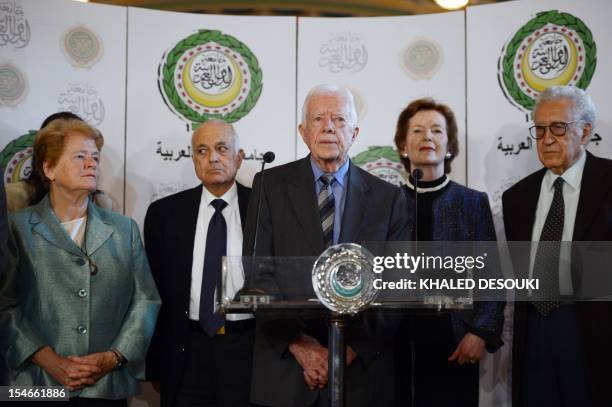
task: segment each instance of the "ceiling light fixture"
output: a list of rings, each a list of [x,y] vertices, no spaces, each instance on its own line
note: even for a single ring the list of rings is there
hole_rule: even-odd
[[[454,10],[459,9],[464,7],[468,4],[469,0],[434,0],[436,4],[443,8],[447,10]]]

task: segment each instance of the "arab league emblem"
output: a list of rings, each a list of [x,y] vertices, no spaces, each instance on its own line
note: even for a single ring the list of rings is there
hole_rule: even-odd
[[[498,63],[498,76],[500,85],[507,99],[518,108],[528,113],[533,109],[535,98],[548,87],[560,85],[568,85],[586,89],[592,79],[597,63],[596,46],[590,29],[578,18],[570,14],[553,10],[539,13],[518,30],[513,37],[504,47]]]
[[[0,65],[0,106],[8,106],[13,107],[18,105],[25,97],[27,93],[27,88],[28,88],[26,79],[23,73],[15,66],[9,64]]]
[[[389,146],[370,146],[367,150],[360,153],[356,156],[352,158],[352,162],[356,165],[381,179],[397,186],[405,185],[408,175],[400,159],[398,152]]]
[[[256,104],[262,92],[262,73],[257,58],[245,44],[232,36],[223,34],[217,30],[200,30],[200,31],[178,42],[171,50],[164,54],[158,70],[158,85],[163,98],[168,107],[180,118],[196,126],[210,119],[221,119],[229,123],[236,122],[248,114]]]
[[[443,58],[443,52],[441,47],[432,40],[421,38],[408,45],[403,51],[400,56],[400,63],[402,67],[409,76],[416,80],[424,80],[431,79],[438,70],[442,64]]]
[[[62,49],[65,55],[71,64],[78,68],[89,68],[95,64],[101,57],[103,49],[101,41],[97,35],[91,30],[83,26],[78,26],[67,31],[62,38]]]
[[[5,167],[4,178],[5,184],[17,182],[25,179],[29,179],[33,168],[32,164],[33,146],[35,136],[37,132],[34,129],[25,134],[9,142],[4,149],[0,151],[0,167]]]

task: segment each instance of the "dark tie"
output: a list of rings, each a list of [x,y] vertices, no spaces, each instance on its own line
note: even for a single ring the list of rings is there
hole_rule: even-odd
[[[323,185],[318,197],[318,204],[324,240],[324,247],[327,248],[331,246],[333,242],[334,223],[335,201],[332,191],[332,186],[335,179],[332,174],[324,174],[319,178]]]
[[[206,242],[199,312],[199,322],[205,332],[212,337],[224,324],[224,316],[213,312],[215,291],[219,282],[221,281],[221,271],[222,257],[226,255],[227,235],[227,228],[225,220],[222,214],[222,210],[227,206],[227,203],[221,199],[215,199],[210,204],[215,208],[215,212],[210,220],[206,237]],[[219,291],[218,295],[222,295]]]
[[[534,264],[533,278],[540,278],[541,295],[544,301],[534,301],[533,304],[538,311],[544,316],[548,316],[553,310],[559,307],[560,303],[556,300],[559,296],[559,261],[562,235],[564,224],[564,201],[562,192],[564,183],[563,178],[559,177],[554,181],[554,194],[552,202],[545,221],[539,241]]]

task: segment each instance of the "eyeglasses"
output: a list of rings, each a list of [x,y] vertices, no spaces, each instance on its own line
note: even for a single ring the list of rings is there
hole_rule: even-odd
[[[569,122],[553,122],[548,125],[534,125],[529,128],[529,130],[531,137],[537,140],[541,139],[544,137],[547,128],[553,136],[557,137],[561,137],[565,135],[567,131],[567,127],[571,124],[583,121],[581,120],[576,120]]]

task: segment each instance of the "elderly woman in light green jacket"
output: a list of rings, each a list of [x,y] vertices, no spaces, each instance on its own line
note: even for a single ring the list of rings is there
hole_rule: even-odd
[[[149,268],[137,225],[129,218],[97,207],[91,203],[90,194],[96,190],[103,137],[99,132],[82,121],[57,119],[37,133],[34,145],[35,166],[50,191],[39,203],[11,215],[10,224],[8,267],[0,285],[0,349],[9,366],[11,385],[62,385],[69,388],[71,400],[78,397],[79,404],[126,405],[128,397],[139,393],[137,379],[143,379],[145,354],[154,329],[160,302]]]

